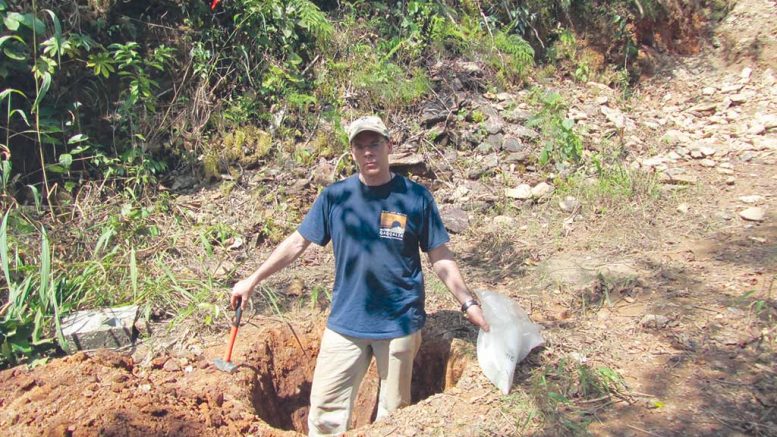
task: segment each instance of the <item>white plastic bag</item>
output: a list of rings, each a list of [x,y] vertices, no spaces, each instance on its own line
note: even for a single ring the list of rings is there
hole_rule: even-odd
[[[485,375],[505,395],[509,393],[517,363],[523,360],[533,348],[544,344],[539,326],[533,323],[523,309],[515,302],[509,298],[496,292],[486,291],[478,291],[484,316],[490,327],[490,332],[479,331],[477,342],[477,355],[479,364]]]

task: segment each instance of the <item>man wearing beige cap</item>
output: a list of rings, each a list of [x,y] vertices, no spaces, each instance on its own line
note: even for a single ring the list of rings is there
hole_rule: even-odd
[[[427,253],[434,271],[457,299],[470,322],[486,330],[488,325],[478,304],[469,291],[446,244],[449,239],[432,196],[425,187],[390,171],[389,156],[393,147],[388,130],[380,118],[369,115],[353,121],[348,129],[351,154],[359,169],[357,174],[328,186],[319,196],[297,230],[283,241],[252,275],[236,284],[232,291],[232,306],[240,296],[245,303],[257,284],[296,259],[312,242],[324,247],[331,239],[335,258],[335,278],[331,310],[322,339],[311,389],[311,406],[308,418],[309,436],[336,435],[347,430],[352,408],[359,386],[373,356],[381,379],[377,420],[396,409],[409,404],[413,361],[421,340],[420,331],[426,319],[424,308],[424,286],[419,249]]]

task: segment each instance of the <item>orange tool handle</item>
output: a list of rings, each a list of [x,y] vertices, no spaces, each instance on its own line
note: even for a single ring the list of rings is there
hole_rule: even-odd
[[[242,300],[239,296],[236,301],[236,310],[230,334],[230,338],[224,360],[226,362],[230,362],[234,344],[235,342],[242,314]]]
[[[227,349],[224,359],[225,362],[230,362],[234,344],[235,342],[238,331],[238,327],[236,326],[232,326],[230,336],[230,338]]]

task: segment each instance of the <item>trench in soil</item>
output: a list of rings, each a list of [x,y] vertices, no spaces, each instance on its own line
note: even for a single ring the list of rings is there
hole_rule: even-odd
[[[254,407],[258,416],[269,425],[278,429],[307,433],[307,420],[311,383],[321,337],[315,334],[293,333],[288,329],[270,330],[265,337],[247,357],[247,363],[256,368],[256,377],[250,389]],[[412,384],[412,402],[415,403],[455,386],[470,361],[469,356],[455,348],[451,349],[451,341],[435,336],[425,336],[414,362]],[[369,425],[374,419],[377,405],[379,382],[374,359],[360,387],[352,415],[351,429]]]

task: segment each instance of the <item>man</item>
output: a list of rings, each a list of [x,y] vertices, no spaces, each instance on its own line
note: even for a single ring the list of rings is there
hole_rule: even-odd
[[[311,389],[311,405],[308,421],[310,435],[335,435],[346,431],[358,388],[371,360],[375,356],[380,380],[378,419],[398,408],[409,404],[413,360],[420,345],[420,331],[425,321],[423,280],[419,249],[426,252],[435,272],[459,302],[469,321],[485,330],[489,329],[479,305],[467,288],[446,244],[449,239],[432,196],[426,188],[390,171],[389,158],[393,146],[384,123],[377,116],[359,118],[349,126],[349,140],[352,156],[359,169],[358,174],[330,185],[321,193],[297,230],[283,241],[254,273],[234,286],[231,300],[233,307],[240,296],[245,303],[259,282],[293,262],[312,242],[324,247],[331,239],[335,256],[335,281],[330,314],[322,340]]]

